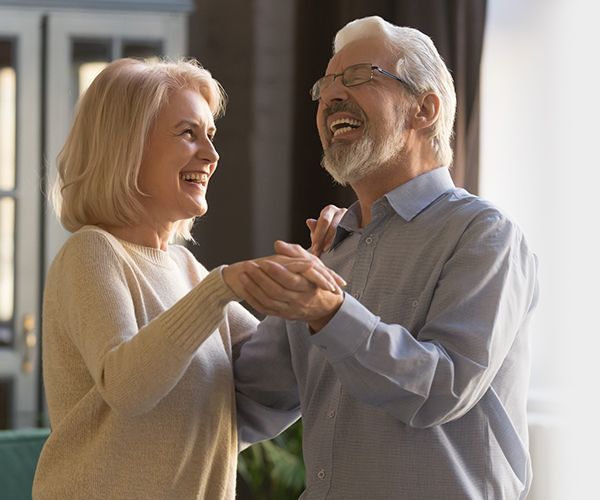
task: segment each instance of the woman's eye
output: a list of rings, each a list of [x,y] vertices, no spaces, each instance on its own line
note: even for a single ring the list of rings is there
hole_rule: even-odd
[[[182,132],[181,136],[182,135],[192,138],[194,137],[194,131],[191,129],[186,129]]]

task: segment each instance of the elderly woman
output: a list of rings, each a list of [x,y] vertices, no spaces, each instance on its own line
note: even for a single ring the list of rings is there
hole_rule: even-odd
[[[238,447],[232,361],[237,346],[256,329],[257,320],[238,304],[234,293],[247,266],[260,266],[260,261],[234,264],[208,272],[185,247],[168,243],[176,236],[190,239],[191,223],[207,211],[206,190],[219,158],[213,144],[216,117],[222,112],[225,98],[221,88],[209,72],[192,62],[145,62],[125,59],[114,62],[102,71],[82,98],[69,137],[59,157],[55,206],[65,228],[74,233],[56,257],[48,273],[43,310],[43,353],[44,379],[52,432],[42,452],[34,480],[33,497],[37,499],[91,498],[114,499],[234,499]],[[316,286],[339,291],[337,278],[316,259],[271,258],[289,274],[289,286],[298,290]]]

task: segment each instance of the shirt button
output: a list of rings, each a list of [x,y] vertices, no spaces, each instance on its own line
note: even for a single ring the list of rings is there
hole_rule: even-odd
[[[373,242],[373,238],[372,236],[368,236],[365,240],[365,242],[368,246],[369,245]]]
[[[318,479],[323,480],[326,476],[326,474],[324,470],[322,468],[317,474]]]
[[[356,299],[358,299],[360,296],[360,292],[358,291],[354,291],[356,292],[352,292],[352,296]]]
[[[330,410],[327,415],[328,418],[332,418],[335,417],[336,412],[334,411],[336,410]]]

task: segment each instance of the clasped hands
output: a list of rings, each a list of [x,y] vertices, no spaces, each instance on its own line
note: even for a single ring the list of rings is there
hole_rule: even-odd
[[[346,284],[343,278],[323,264],[319,258],[295,244],[278,241],[275,244],[275,255],[263,258],[239,262],[223,268],[223,277],[226,283],[238,297],[263,314],[274,315],[290,320],[306,321],[315,333],[326,325],[343,303],[343,288]]]

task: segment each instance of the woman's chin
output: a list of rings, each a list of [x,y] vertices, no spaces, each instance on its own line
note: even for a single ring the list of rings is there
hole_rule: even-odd
[[[195,212],[194,217],[201,217],[205,215],[207,213],[208,209],[208,205],[205,200],[203,203],[199,203],[197,204]]]

